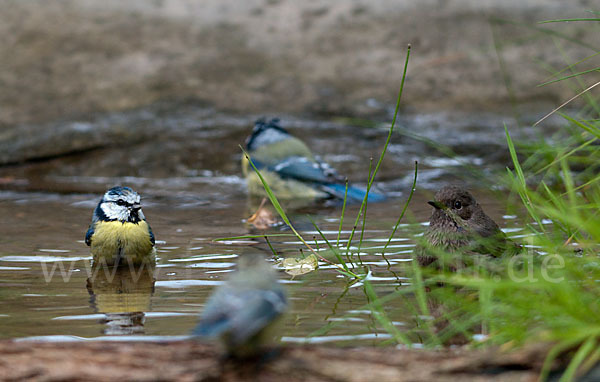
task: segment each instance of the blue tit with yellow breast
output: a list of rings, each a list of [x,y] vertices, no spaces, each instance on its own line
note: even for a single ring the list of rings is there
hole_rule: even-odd
[[[238,268],[224,284],[219,286],[209,298],[201,314],[199,322],[193,333],[198,336],[206,338],[215,337],[220,337],[229,356],[236,358],[245,358],[260,355],[267,345],[275,339],[277,323],[288,307],[287,297],[282,285],[278,283],[273,267],[260,255],[248,254],[241,257],[238,263]]]
[[[314,155],[304,142],[294,137],[281,127],[278,119],[265,120],[260,118],[255,123],[252,133],[246,140],[246,150],[252,161],[276,196],[281,199],[315,199],[344,198],[346,186],[345,181],[334,169]],[[250,166],[247,158],[243,154],[242,161],[242,171],[247,180],[249,195],[264,195],[264,189],[261,181]],[[348,186],[347,200],[351,202],[362,202],[367,190],[354,186]],[[375,202],[385,200],[385,195],[369,191],[368,202]]]
[[[91,224],[85,236],[85,243],[91,247],[94,263],[104,263],[108,265],[116,265],[124,263],[137,264],[149,261],[153,262],[155,258],[155,237],[141,209],[140,195],[131,188],[118,186],[110,189],[105,193],[94,211]]]

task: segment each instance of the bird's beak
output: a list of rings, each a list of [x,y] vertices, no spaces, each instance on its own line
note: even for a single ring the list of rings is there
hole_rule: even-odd
[[[444,205],[441,203],[434,200],[429,200],[431,201],[426,202],[435,208],[438,209],[444,209]]]
[[[132,205],[131,210],[135,212],[139,211],[141,208],[141,204],[140,204],[137,203]]]

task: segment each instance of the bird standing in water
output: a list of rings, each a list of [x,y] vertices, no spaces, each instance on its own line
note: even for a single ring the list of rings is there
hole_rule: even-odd
[[[130,188],[120,186],[109,189],[102,198],[94,211],[91,224],[85,236],[85,243],[90,246],[95,264],[102,263],[109,265],[118,265],[127,262],[133,264],[138,264],[148,261],[153,262],[155,257],[155,240],[154,235],[141,209],[140,195]]]
[[[241,257],[238,263],[238,268],[225,283],[217,288],[208,300],[201,314],[199,323],[195,329],[193,334],[203,337],[220,337],[224,343],[228,356],[235,358],[246,358],[260,355],[268,343],[273,337],[272,329],[276,321],[284,312],[288,306],[286,294],[282,286],[278,282],[273,269],[261,255],[248,254]]]
[[[246,143],[246,150],[254,164],[277,197],[283,199],[323,199],[334,198],[343,199],[345,194],[345,180],[331,167],[314,156],[305,143],[291,135],[279,125],[279,119],[268,120],[260,119],[255,122],[254,128]],[[247,158],[242,156],[242,169],[247,181],[249,193],[253,195],[264,195],[263,185],[257,175],[249,165]],[[355,186],[348,186],[347,200],[354,202],[362,202],[367,190]],[[384,200],[386,196],[370,191],[368,201],[373,202]]]
[[[512,250],[517,250],[518,246],[507,238],[496,223],[486,214],[469,191],[460,187],[454,186],[445,186],[435,194],[434,200],[427,202],[434,207],[430,220],[430,224],[424,234],[424,244],[416,247],[415,252],[418,263],[422,266],[430,265],[438,260],[440,252],[451,253],[458,253],[470,255],[475,254],[484,254],[494,257],[498,257]]]

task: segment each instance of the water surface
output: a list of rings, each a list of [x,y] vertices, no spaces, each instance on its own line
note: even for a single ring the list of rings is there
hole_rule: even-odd
[[[190,207],[186,201],[149,196],[144,199],[146,215],[157,237],[158,258],[156,268],[123,272],[113,275],[91,268],[91,257],[83,239],[97,196],[92,194],[64,195],[3,192],[0,196],[0,213],[11,218],[2,220],[1,229],[3,233],[0,257],[0,334],[3,338],[62,335],[90,338],[113,335],[179,336],[190,333],[207,297],[215,286],[220,285],[234,268],[238,257],[254,252],[262,253],[275,264],[276,259],[263,239],[218,241],[212,239],[258,233],[242,221],[248,216],[246,199],[232,200],[221,208],[208,204]],[[291,296],[292,310],[285,320],[283,332],[285,341],[297,342],[319,333],[314,342],[359,340],[369,342],[386,338],[374,334],[384,333],[365,306],[368,302],[360,283],[351,284],[330,265],[321,261],[319,270],[295,278],[280,270],[281,282],[285,283]],[[411,224],[402,225],[387,249],[385,260],[380,253],[402,208],[403,198],[368,206],[369,220],[360,252],[362,261],[371,271],[369,279],[381,296],[410,283],[408,268],[415,236],[422,232],[430,208],[419,195],[413,202]],[[309,211],[330,242],[336,242],[341,208],[325,207]],[[271,243],[280,257],[301,257],[302,244],[294,237],[271,238]],[[327,246],[303,213],[290,213],[304,237],[316,247],[323,249]],[[397,326],[411,325],[411,314],[392,305],[385,307]],[[496,218],[501,219],[501,207],[493,200],[484,200],[487,208]],[[345,223],[340,243],[345,246],[351,225]],[[347,223],[355,218],[357,209],[355,205],[347,210]],[[329,322],[336,324],[324,333],[316,332]],[[290,233],[286,230],[271,229],[271,233]],[[508,218],[502,225],[514,225],[514,220]],[[356,240],[351,247],[353,253],[358,252]]]
[[[0,191],[0,299],[0,338],[43,336],[48,339],[133,337],[138,338],[178,338],[190,333],[207,297],[233,270],[238,257],[257,251],[275,265],[278,257],[300,257],[308,253],[295,237],[272,238],[276,258],[263,239],[214,241],[219,238],[261,233],[244,222],[257,206],[247,200],[244,181],[239,174],[239,146],[249,132],[251,118],[199,123],[188,114],[165,117],[161,140],[152,135],[127,147],[110,144],[85,152],[0,168],[0,179],[5,191]],[[450,182],[466,182],[489,214],[515,236],[520,229],[517,218],[506,212],[506,201],[497,201],[498,193],[490,192],[494,171],[502,171],[508,159],[503,140],[502,116],[485,116],[462,118],[441,115],[402,117],[398,126],[406,134],[394,135],[376,185],[391,197],[387,202],[369,205],[363,243],[359,250],[357,240],[351,244],[351,253],[358,253],[379,297],[410,284],[411,253],[417,236],[421,234],[432,208],[426,203],[436,188]],[[369,302],[360,283],[350,283],[331,265],[321,261],[319,270],[295,278],[280,270],[279,274],[291,297],[292,307],[282,326],[283,341],[291,342],[374,343],[390,338],[364,306]],[[157,238],[158,255],[156,268],[149,272],[109,275],[95,273],[90,265],[91,255],[83,240],[94,208],[105,189],[118,184],[130,186],[142,194],[144,212]],[[286,126],[353,182],[365,184],[371,156],[377,159],[387,134],[386,127],[352,127],[341,122],[329,123],[292,119]],[[342,205],[329,203],[295,206],[288,211],[296,227],[311,244],[323,250],[326,246],[307,216],[311,216],[330,242],[336,242]],[[402,209],[412,184],[415,160],[420,164],[416,192],[406,217],[383,256],[381,252]],[[393,324],[400,328],[414,326],[414,314],[396,303],[384,306]],[[345,246],[359,206],[349,206],[339,244]],[[441,141],[457,155],[450,157],[426,140]],[[275,227],[269,233],[290,233],[282,227]],[[127,124],[127,115],[120,117],[120,123]],[[425,138],[414,139],[415,133]],[[134,112],[128,118],[138,118]]]

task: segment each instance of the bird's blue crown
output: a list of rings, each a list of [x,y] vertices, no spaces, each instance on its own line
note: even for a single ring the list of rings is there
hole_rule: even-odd
[[[256,120],[251,134],[246,141],[246,149],[251,151],[260,146],[280,141],[290,137],[289,133],[279,124],[280,120],[278,117],[267,121],[265,118],[261,118]]]
[[[117,186],[108,190],[105,194],[102,200],[108,200],[117,199],[120,197],[124,197],[133,199],[137,199],[138,203],[140,199],[139,194],[129,187],[123,186]]]

